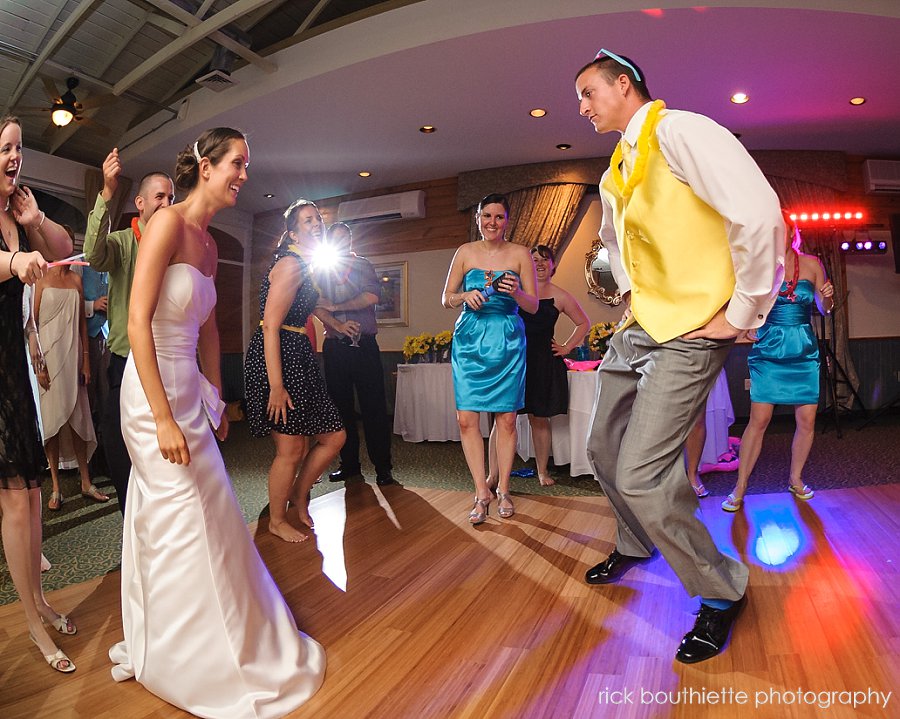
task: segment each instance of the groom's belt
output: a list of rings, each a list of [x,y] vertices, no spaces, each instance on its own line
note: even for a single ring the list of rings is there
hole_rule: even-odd
[[[306,327],[298,327],[284,324],[280,326],[280,329],[301,334],[308,334]],[[259,323],[260,326],[263,326],[263,322],[262,319]]]

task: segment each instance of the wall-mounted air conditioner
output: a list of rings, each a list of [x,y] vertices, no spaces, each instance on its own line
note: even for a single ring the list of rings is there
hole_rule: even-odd
[[[865,189],[866,193],[895,193],[900,192],[900,161],[880,160],[868,159],[863,164],[863,172]]]
[[[417,219],[425,217],[425,191],[417,190],[341,202],[338,207],[338,220],[344,222],[375,221],[403,219]]]

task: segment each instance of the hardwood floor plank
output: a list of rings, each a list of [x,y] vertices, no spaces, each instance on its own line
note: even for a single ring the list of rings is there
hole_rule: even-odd
[[[787,494],[749,496],[743,513],[722,513],[717,501],[701,502],[700,511],[718,545],[750,565],[749,601],[726,652],[703,664],[687,666],[672,661],[680,638],[692,625],[698,600],[687,596],[663,558],[657,556],[631,569],[617,585],[588,586],[582,574],[614,546],[615,520],[605,498],[514,495],[516,516],[500,521],[493,512],[485,525],[469,527],[470,493],[348,483],[346,489],[317,498],[312,507],[317,533],[307,542],[292,546],[267,534],[265,517],[252,529],[258,547],[303,630],[324,644],[329,664],[323,688],[291,717],[483,719],[636,718],[692,719],[843,718],[900,716],[897,696],[885,709],[876,705],[820,707],[814,699],[824,692],[893,691],[900,683],[900,624],[897,562],[900,484],[821,492],[809,503],[799,503]],[[49,601],[78,621],[78,635],[56,638],[79,668],[69,677],[51,672],[29,641],[19,604],[0,606],[0,715],[3,719],[75,717],[164,718],[188,716],[130,681],[117,684],[111,679],[107,649],[121,637],[118,572],[52,593]],[[739,691],[746,692],[747,704],[734,702]]]

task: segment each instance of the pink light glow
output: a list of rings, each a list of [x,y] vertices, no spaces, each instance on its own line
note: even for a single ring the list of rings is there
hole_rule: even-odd
[[[652,9],[642,9],[641,12],[647,15],[654,17],[659,18],[663,17],[664,13],[663,9],[657,8]]]

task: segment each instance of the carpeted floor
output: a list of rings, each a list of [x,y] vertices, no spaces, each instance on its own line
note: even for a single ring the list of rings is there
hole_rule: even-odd
[[[62,478],[62,492],[68,498],[59,512],[44,511],[44,552],[54,567],[44,575],[45,590],[57,589],[119,568],[122,520],[115,500],[100,505],[80,497],[76,473],[67,471]],[[816,490],[900,482],[900,415],[882,417],[877,423],[857,432],[858,421],[842,420],[843,439],[838,439],[832,425],[818,433],[803,477]],[[394,436],[393,451],[396,479],[408,486],[470,491],[471,484],[460,445],[452,442],[410,444]],[[246,423],[235,423],[222,451],[247,522],[255,521],[267,508],[266,475],[274,453],[271,441],[250,438]],[[776,418],[768,431],[762,454],[751,479],[750,493],[780,492],[786,490],[793,425],[791,418]],[[513,492],[523,494],[600,495],[598,484],[589,476],[570,478],[565,466],[554,471],[555,487],[541,487],[536,477],[513,479]],[[704,474],[703,479],[712,496],[703,502],[717,502],[733,488],[737,472]],[[5,562],[0,559],[0,605],[15,601],[16,597]],[[343,486],[325,481],[314,487],[313,498]],[[367,481],[375,481],[371,465],[364,461],[363,470]],[[95,483],[107,492],[112,491],[107,480],[101,477]],[[731,433],[739,437],[744,427],[734,426]],[[45,483],[45,503],[49,495],[49,482]],[[516,468],[528,466],[517,457]],[[463,515],[470,507],[459,508]]]

